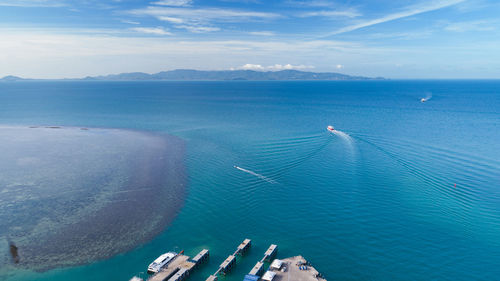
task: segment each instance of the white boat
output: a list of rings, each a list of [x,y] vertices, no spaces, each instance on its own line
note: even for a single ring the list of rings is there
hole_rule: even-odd
[[[427,99],[426,98],[422,98],[421,101],[422,103],[427,101]]]
[[[156,273],[158,272],[171,261],[177,256],[177,253],[173,252],[168,252],[164,254],[163,254],[153,261],[148,267],[148,273]]]
[[[331,126],[327,126],[327,130],[331,132],[335,131],[334,130],[334,127],[330,125]]]

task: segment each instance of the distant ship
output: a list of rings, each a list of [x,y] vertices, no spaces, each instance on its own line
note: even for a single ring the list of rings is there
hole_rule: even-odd
[[[333,126],[329,125],[328,127],[327,125],[327,130],[331,132],[334,132],[335,130]]]
[[[426,98],[422,98],[421,101],[422,103],[427,101],[427,99]]]
[[[177,256],[177,253],[173,252],[168,252],[164,254],[163,254],[153,261],[148,267],[148,273],[156,273],[160,271],[160,270]]]

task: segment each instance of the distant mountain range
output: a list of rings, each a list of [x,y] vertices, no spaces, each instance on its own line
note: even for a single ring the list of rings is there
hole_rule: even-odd
[[[10,76],[6,76],[2,78],[0,78],[0,81],[13,81],[26,80],[28,79],[24,79],[20,77],[14,76],[8,75]]]
[[[271,71],[264,72],[260,71],[246,70],[209,71],[208,71],[180,69],[177,70],[167,71],[151,74],[139,72],[116,74],[103,76],[89,77],[81,79],[72,79],[70,80],[119,81],[182,81],[209,80],[214,81],[237,80],[248,80],[252,81],[267,80],[356,80],[366,80],[385,79],[379,77],[373,78],[358,76],[352,76],[338,73],[326,72],[309,72],[293,70]],[[5,76],[0,81],[12,81],[23,80],[25,79],[13,76]]]
[[[264,72],[260,71],[246,70],[209,71],[192,70],[183,69],[177,69],[179,70],[165,71],[154,74],[150,74],[138,72],[132,73],[125,73],[114,75],[91,77],[84,78],[87,80],[255,80],[339,80],[367,80],[372,78],[357,76],[353,76],[336,73],[322,73],[308,72],[293,70],[271,71]]]

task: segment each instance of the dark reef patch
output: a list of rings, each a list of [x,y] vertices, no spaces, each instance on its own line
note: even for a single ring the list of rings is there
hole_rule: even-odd
[[[134,131],[110,129],[87,129],[59,127],[55,131],[53,127],[38,128],[0,127],[0,150],[5,152],[0,161],[0,239],[7,243],[0,243],[0,268],[14,266],[37,271],[42,271],[58,267],[79,265],[110,257],[131,249],[140,244],[148,241],[161,232],[173,219],[182,205],[185,197],[186,179],[184,163],[184,144],[180,139],[170,136],[160,136]],[[14,259],[12,245],[16,246]]]

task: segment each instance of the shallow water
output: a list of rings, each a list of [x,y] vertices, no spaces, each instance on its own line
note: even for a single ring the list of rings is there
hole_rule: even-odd
[[[278,258],[302,254],[330,280],[495,280],[500,274],[500,189],[500,141],[500,81],[346,81],[342,82],[29,82],[0,84],[0,123],[12,125],[52,124],[70,126],[106,127],[135,129],[176,135],[186,142],[186,161],[189,185],[185,204],[172,224],[153,240],[112,258],[83,266],[58,269],[40,273],[18,270],[11,271],[9,280],[126,280],[135,275],[144,277],[146,266],[163,251],[184,249],[189,256],[206,247],[212,252],[210,262],[196,271],[189,280],[205,280],[244,238],[253,238],[253,248],[223,280],[241,280],[263,254],[270,243],[279,244]],[[326,125],[332,125],[348,136],[328,133]],[[430,94],[433,98],[424,103],[419,101]]]
[[[73,266],[111,257],[134,247],[149,240],[163,230],[172,219],[182,204],[184,197],[183,147],[181,141],[171,137],[161,137],[134,131],[89,128],[45,127],[5,127],[0,127],[0,149],[2,156],[0,163],[0,229],[2,273],[12,269],[11,258],[7,248],[10,243],[17,247],[19,260],[15,267],[40,271],[65,266]]]

